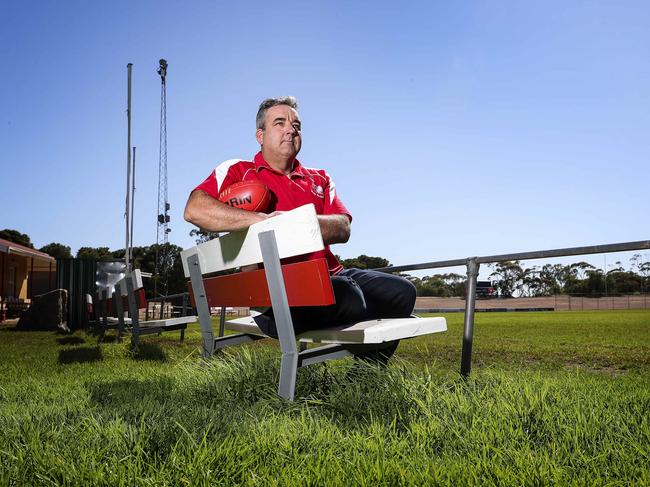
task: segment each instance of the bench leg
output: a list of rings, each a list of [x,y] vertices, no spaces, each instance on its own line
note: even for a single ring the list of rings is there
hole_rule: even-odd
[[[181,329],[180,332],[180,342],[183,343],[184,341],[185,333],[185,329]]]
[[[203,358],[211,357],[214,353],[214,333],[212,329],[209,306],[207,300],[198,255],[194,254],[187,257],[187,262],[190,273],[191,281],[202,334],[203,340]]]
[[[101,312],[101,318],[102,334],[101,338],[103,339],[108,325],[107,314],[108,316],[108,306],[107,302],[108,298],[108,294],[106,290],[103,290],[101,295],[102,299]]]
[[[127,297],[132,329],[131,346],[134,351],[137,350],[139,339],[140,330],[139,323],[139,311],[136,300],[132,277],[130,272],[127,272],[125,281],[126,283]]]
[[[298,353],[294,351],[290,352],[282,352],[280,371],[280,377],[278,391],[278,395],[283,398],[290,401],[294,400],[296,380],[298,365]]]
[[[222,338],[225,334],[225,319],[226,307],[221,307],[220,316],[219,334],[217,335]]]
[[[115,286],[114,301],[117,312],[118,318],[118,322],[117,341],[121,343],[122,336],[124,332],[124,326],[125,328],[124,319],[124,313],[122,297],[122,291],[121,287],[118,282]]]
[[[284,281],[274,231],[261,232],[258,237],[263,258],[265,273],[278,333],[282,353],[278,393],[283,399],[293,400],[295,392],[296,377],[298,366],[298,352]]]

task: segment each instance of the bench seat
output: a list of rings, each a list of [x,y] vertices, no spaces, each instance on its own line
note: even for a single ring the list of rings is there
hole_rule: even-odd
[[[119,325],[119,318],[109,316],[106,319],[109,326],[109,328],[112,324],[113,328],[115,325]],[[126,316],[123,320],[125,325],[130,325],[131,323],[131,319],[127,317]]]
[[[197,316],[183,316],[172,318],[164,318],[141,321],[139,318],[140,309],[144,309],[148,307],[145,297],[142,281],[142,273],[138,268],[126,273],[126,274],[115,286],[117,296],[127,296],[131,328],[130,326],[132,348],[136,349],[138,345],[140,335],[158,334],[163,332],[179,330],[181,343],[184,339],[184,334],[188,324],[193,323],[197,321]],[[125,324],[127,319],[123,317],[121,303],[121,299],[117,299],[118,309],[118,319],[122,320],[121,327]]]
[[[431,318],[399,318],[372,320],[361,322],[346,326],[331,327],[308,331],[296,336],[299,341],[308,343],[367,344],[374,344],[409,338],[434,333],[447,331],[446,318],[438,317]],[[225,326],[229,330],[256,336],[266,336],[255,323],[254,315],[228,321]]]
[[[180,325],[185,325],[196,322],[198,318],[195,316],[184,316],[186,317],[181,317],[144,321],[139,321],[139,326],[142,328],[160,328],[165,330],[169,330],[173,327]]]
[[[155,327],[166,328],[182,324],[187,324],[196,322],[199,319],[195,316],[184,316],[186,317],[181,317],[144,321],[139,322],[140,327]],[[108,328],[119,326],[119,318],[113,317],[107,317]],[[132,325],[132,319],[124,316],[123,321],[125,325]]]

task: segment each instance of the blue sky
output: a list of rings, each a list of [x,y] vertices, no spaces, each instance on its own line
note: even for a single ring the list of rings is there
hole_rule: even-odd
[[[299,99],[304,141],[300,159],[305,165],[327,168],[354,217],[352,240],[333,250],[345,258],[365,254],[387,257],[395,265],[470,256],[648,239],[650,124],[650,3],[646,2],[491,2],[170,2],[0,1],[0,162],[0,226],[28,233],[37,247],[56,241],[71,246],[74,253],[81,246],[123,247],[126,158],[126,63],[133,62],[133,143],[137,148],[135,245],[155,243],[156,223],[160,80],[156,72],[159,57],[168,59],[168,162],[172,242],[186,248],[194,244],[181,214],[188,194],[222,160],[251,157],[258,150],[254,137],[254,114],[262,98],[291,94]],[[632,254],[613,254],[606,261],[624,260]],[[602,268],[603,255],[589,259]]]

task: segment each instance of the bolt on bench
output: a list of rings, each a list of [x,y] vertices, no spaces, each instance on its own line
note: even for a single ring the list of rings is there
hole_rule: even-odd
[[[230,233],[181,252],[185,275],[191,279],[190,288],[199,317],[203,339],[203,356],[210,357],[218,349],[267,337],[255,323],[253,316],[232,320],[226,323],[227,329],[240,333],[215,337],[210,317],[210,307],[237,306],[255,307],[272,306],[282,352],[278,393],[282,397],[291,401],[294,397],[297,368],[312,364],[353,355],[349,349],[353,345],[382,348],[388,343],[427,334],[447,331],[446,321],[443,317],[427,318],[407,318],[371,320],[349,325],[313,330],[295,336],[289,306],[321,306],[335,304],[335,299],[325,258],[282,265],[280,259],[315,252],[324,248],[321,233],[314,206],[309,204],[253,225],[245,230]],[[204,275],[237,268],[263,262],[265,269],[220,276],[204,278]],[[298,351],[297,342],[322,344],[318,347]]]

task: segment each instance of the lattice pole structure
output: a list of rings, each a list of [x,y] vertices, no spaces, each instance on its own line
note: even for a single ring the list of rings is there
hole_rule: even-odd
[[[166,112],[166,79],[168,63],[165,59],[160,59],[158,73],[161,78],[161,96],[160,129],[159,173],[158,188],[157,231],[156,264],[154,282],[154,296],[166,295],[168,288],[168,275],[172,265],[170,261],[172,257],[168,243],[168,234],[171,230],[169,227],[170,217],[168,213],[170,209],[170,205],[168,201],[167,160],[167,135]]]

